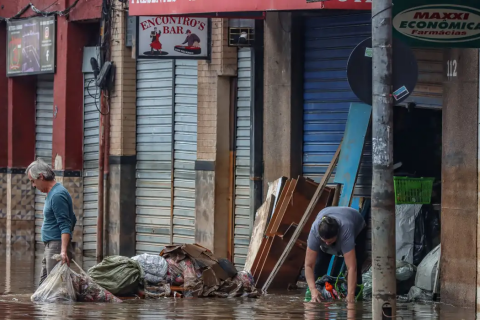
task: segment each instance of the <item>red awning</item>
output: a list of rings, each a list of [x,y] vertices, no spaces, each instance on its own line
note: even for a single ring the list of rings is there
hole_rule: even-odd
[[[280,11],[326,9],[365,10],[371,10],[371,4],[372,0],[329,0],[322,2],[306,3],[306,0],[129,0],[129,15],[134,16],[175,15],[211,13],[242,12],[267,11]]]

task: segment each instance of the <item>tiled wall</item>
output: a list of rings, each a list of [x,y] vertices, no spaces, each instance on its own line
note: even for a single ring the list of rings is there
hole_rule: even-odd
[[[6,219],[7,215],[7,173],[0,173],[0,220],[2,219]],[[1,231],[1,226],[0,228],[0,233]]]
[[[7,223],[7,219],[5,218],[1,218],[0,221],[0,246],[2,246],[6,244],[6,235]]]
[[[6,224],[7,212],[7,174],[5,173],[0,173],[0,245],[4,245],[6,242],[6,230],[7,222]]]
[[[35,231],[34,228],[35,221],[34,210],[34,204],[35,194],[27,175],[23,174],[13,174],[9,173],[7,176],[7,196],[6,243],[14,248],[17,247],[23,247],[34,248]]]
[[[0,245],[3,244],[11,245],[13,249],[21,247],[33,249],[35,245],[35,192],[26,174],[6,174],[0,173]],[[63,184],[69,192],[71,194],[75,213],[77,218],[77,222],[73,236],[73,240],[76,244],[76,249],[77,261],[81,262],[83,239],[83,181],[81,177],[57,177],[57,181]]]

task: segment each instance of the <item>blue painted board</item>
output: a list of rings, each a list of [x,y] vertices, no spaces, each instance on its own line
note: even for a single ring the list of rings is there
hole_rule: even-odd
[[[349,112],[338,164],[337,165],[334,182],[343,185],[342,192],[340,197],[339,206],[350,206],[350,202],[352,198],[363,150],[372,112],[372,108],[370,105],[359,103],[352,103]]]

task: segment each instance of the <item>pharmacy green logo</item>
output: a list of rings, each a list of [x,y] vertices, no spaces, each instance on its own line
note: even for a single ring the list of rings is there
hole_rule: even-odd
[[[474,41],[480,39],[480,10],[475,8],[459,5],[442,5],[426,5],[410,8],[398,13],[393,20],[393,26],[395,30],[405,36],[418,40],[439,43],[458,43]]]

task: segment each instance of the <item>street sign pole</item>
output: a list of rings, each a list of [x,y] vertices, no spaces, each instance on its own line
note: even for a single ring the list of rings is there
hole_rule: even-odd
[[[385,319],[385,316],[396,316],[396,282],[395,273],[396,269],[395,252],[395,203],[393,179],[393,108],[392,85],[392,0],[373,0],[372,5],[372,59],[373,64],[372,83],[373,100],[372,131],[372,155],[373,165],[372,204],[371,213],[372,217],[373,295],[372,312],[374,320]]]

